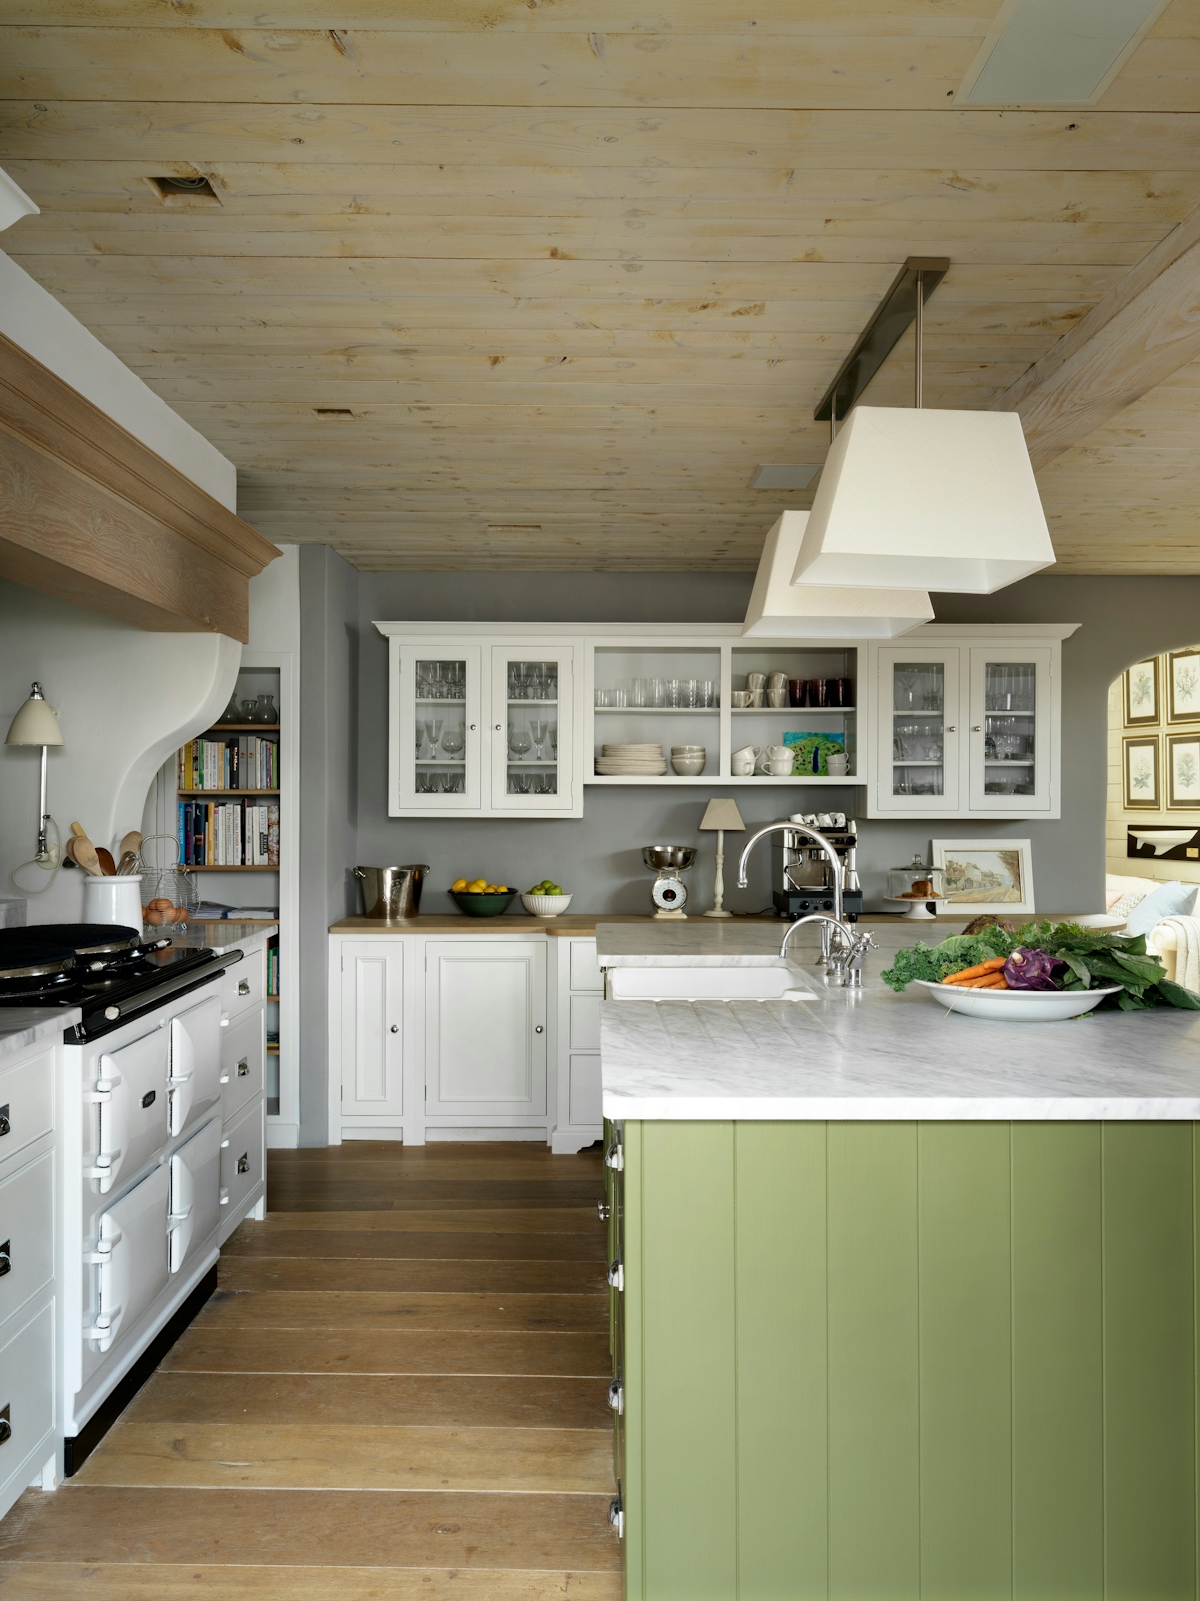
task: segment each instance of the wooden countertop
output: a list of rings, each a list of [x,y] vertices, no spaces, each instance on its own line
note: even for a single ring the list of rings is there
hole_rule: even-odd
[[[335,934],[370,933],[484,934],[537,932],[559,937],[595,935],[598,923],[640,923],[653,921],[651,914],[562,914],[553,918],[539,918],[527,915],[506,913],[492,918],[475,918],[462,914],[425,914],[402,921],[387,921],[358,916],[345,917],[330,925],[329,932]],[[940,917],[935,922],[913,921],[914,938],[927,938],[930,931],[941,927],[953,933],[966,919],[965,915],[958,918]],[[866,914],[858,920],[862,927],[893,925],[903,921],[903,914]],[[784,926],[784,920],[770,914],[738,919]],[[701,919],[703,914],[695,914],[695,920]]]

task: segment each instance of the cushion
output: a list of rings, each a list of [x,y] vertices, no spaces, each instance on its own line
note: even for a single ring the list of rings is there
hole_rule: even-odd
[[[1128,936],[1148,935],[1159,921],[1166,917],[1190,915],[1196,902],[1198,886],[1186,885],[1178,881],[1170,881],[1160,885],[1138,903],[1128,917],[1125,932]]]
[[[1146,897],[1150,894],[1153,887],[1152,882],[1146,882],[1144,887],[1130,890],[1106,908],[1111,915],[1127,918]]]
[[[1105,881],[1106,910],[1111,911],[1116,903],[1133,892],[1134,898],[1132,904],[1150,892],[1156,881],[1142,876],[1124,876],[1108,874]],[[1126,911],[1131,910],[1131,905],[1126,907]]]

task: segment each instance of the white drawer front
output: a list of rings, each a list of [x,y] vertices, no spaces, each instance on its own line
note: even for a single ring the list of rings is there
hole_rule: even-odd
[[[599,1055],[573,1054],[570,1059],[569,1108],[571,1125],[575,1126],[600,1125],[602,1121],[601,1074],[601,1060]]]
[[[53,1127],[54,1056],[52,1050],[47,1050],[0,1073],[0,1163],[7,1160]]]
[[[53,1272],[54,1188],[54,1154],[49,1151],[0,1183],[0,1325],[51,1279]]]
[[[266,997],[266,960],[265,949],[260,949],[245,956],[226,971],[222,979],[222,1005],[227,1016],[234,1018],[241,1012],[264,1005]]]
[[[570,988],[574,991],[601,991],[603,986],[602,973],[597,961],[597,948],[595,939],[571,940],[570,961]]]
[[[223,1122],[228,1123],[237,1116],[245,1105],[262,1092],[264,1079],[265,1047],[265,1018],[263,1012],[256,1011],[247,1015],[222,1032],[221,1106]]]
[[[221,1154],[221,1205],[236,1210],[264,1177],[265,1167],[263,1105],[259,1102],[251,1107],[223,1136]]]
[[[600,1050],[600,995],[574,994],[570,997],[570,1027],[569,1042],[571,1050]]]
[[[221,999],[215,993],[170,1019],[170,1065],[168,1082],[170,1093],[170,1134],[177,1135],[194,1122],[198,1124],[217,1104],[221,1097],[221,1034]]]
[[[167,1225],[169,1190],[168,1169],[164,1164],[153,1171],[98,1218],[98,1238],[95,1255],[99,1265],[98,1309],[87,1336],[100,1351],[108,1351],[121,1328],[131,1329],[168,1283]]]
[[[219,1118],[214,1118],[174,1152],[170,1159],[169,1268],[172,1273],[178,1272],[196,1249],[206,1241],[216,1228],[219,1220],[219,1180],[221,1149],[221,1126]]]
[[[85,1174],[97,1180],[100,1193],[109,1193],[119,1177],[129,1178],[147,1164],[168,1140],[167,1071],[167,1030],[158,1028],[111,1053],[102,1052],[97,1062],[97,1075],[85,1096],[97,1104],[97,1142],[92,1159],[85,1162]]]
[[[0,1347],[0,1416],[10,1430],[0,1442],[0,1482],[7,1481],[25,1457],[50,1430],[54,1422],[54,1346],[53,1307],[47,1306]]]

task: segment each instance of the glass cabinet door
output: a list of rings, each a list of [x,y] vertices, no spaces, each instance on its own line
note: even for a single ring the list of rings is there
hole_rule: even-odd
[[[997,652],[981,646],[971,648],[970,790],[972,810],[1011,811],[1020,814],[1049,807],[1049,732],[1046,715],[1051,649],[1034,646],[1023,652]]]
[[[881,810],[926,814],[955,810],[958,805],[958,726],[959,650],[925,650],[883,649],[879,654],[881,676],[878,763]]]
[[[572,683],[573,649],[560,647],[539,651],[535,645],[514,649],[493,646],[489,737],[491,741],[492,810],[539,813],[568,811],[572,804]]]
[[[403,812],[443,813],[480,809],[480,684],[481,646],[453,647],[428,646],[400,648],[395,687],[398,700],[398,758],[392,786]]]

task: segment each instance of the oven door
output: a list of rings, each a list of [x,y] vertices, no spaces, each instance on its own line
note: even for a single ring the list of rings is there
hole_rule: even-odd
[[[178,1148],[170,1158],[169,1268],[171,1273],[178,1272],[196,1249],[214,1233],[220,1217],[220,1172],[221,1124],[219,1118],[215,1118]]]
[[[168,1132],[167,1084],[167,1034],[160,1026],[112,1052],[99,1053],[95,1078],[85,1095],[97,1108],[94,1124],[97,1139],[91,1155],[85,1158],[84,1175],[97,1181],[100,1194],[108,1193],[120,1177],[130,1178],[146,1165],[166,1143]]]
[[[199,1123],[220,1100],[221,1004],[219,996],[215,993],[171,1018],[169,1026],[170,1046],[169,1088],[170,1110],[169,1130],[172,1137],[182,1132],[191,1124]]]
[[[98,1217],[97,1238],[91,1261],[99,1267],[97,1309],[86,1331],[88,1339],[102,1352],[109,1350],[122,1329],[131,1330],[169,1282],[167,1243],[168,1175],[166,1166],[159,1166]]]

